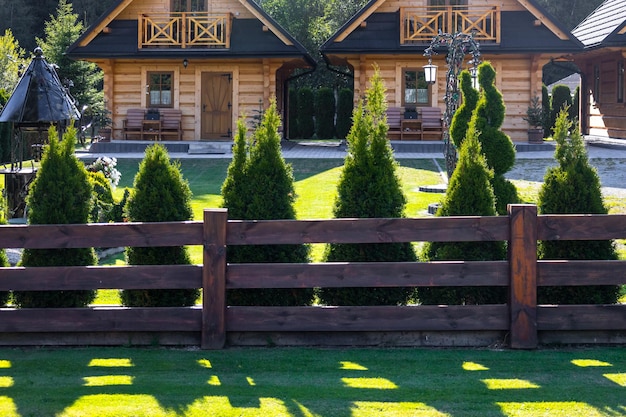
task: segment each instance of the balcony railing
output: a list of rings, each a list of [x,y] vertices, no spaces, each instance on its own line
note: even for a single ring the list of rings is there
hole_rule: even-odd
[[[500,43],[501,28],[500,23],[500,10],[498,6],[485,8],[461,6],[430,6],[428,7],[413,7],[400,9],[401,29],[401,44],[422,43],[428,43],[439,33],[454,33],[458,32],[467,33],[474,32],[474,39],[478,41]]]
[[[228,49],[230,45],[230,38],[232,23],[232,14],[216,15],[203,12],[175,12],[171,13],[161,13],[139,14],[139,48],[164,47],[192,48],[196,47],[221,48]]]

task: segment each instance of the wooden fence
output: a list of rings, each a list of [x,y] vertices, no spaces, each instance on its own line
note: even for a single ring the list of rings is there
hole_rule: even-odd
[[[537,242],[541,240],[590,240],[621,239],[626,237],[626,215],[537,215],[536,205],[511,205],[508,216],[392,219],[348,219],[293,221],[228,221],[226,209],[205,210],[203,222],[134,223],[67,225],[0,226],[0,247],[33,249],[89,247],[203,245],[203,265],[0,268],[0,290],[170,289],[203,288],[202,306],[175,308],[126,308],[115,306],[45,309],[0,308],[0,345],[34,344],[200,344],[202,348],[221,349],[227,344],[227,335],[251,333],[262,334],[349,334],[363,332],[443,332],[450,335],[449,344],[454,344],[454,334],[489,331],[505,335],[511,348],[536,348],[541,342],[541,333],[600,331],[608,341],[621,340],[626,330],[626,305],[575,305],[537,306],[537,286],[621,285],[626,283],[626,261],[537,261]],[[264,264],[226,264],[226,247],[235,245],[322,243],[376,243],[418,241],[508,241],[509,257],[507,261],[451,262]],[[225,306],[226,289],[262,288],[389,287],[395,286],[502,286],[510,289],[510,302],[506,305],[450,306],[359,306],[259,307]]]

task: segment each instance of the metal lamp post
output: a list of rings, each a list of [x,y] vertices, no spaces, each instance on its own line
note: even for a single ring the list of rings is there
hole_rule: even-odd
[[[473,85],[477,89],[477,67],[480,62],[479,44],[474,39],[474,33],[467,34],[458,32],[454,34],[440,33],[433,38],[429,47],[425,50],[424,55],[429,58],[429,63],[423,67],[425,72],[425,78],[427,82],[436,83],[437,66],[432,64],[432,55],[437,53],[434,49],[446,46],[449,50],[446,59],[447,66],[446,83],[446,89],[444,100],[446,106],[443,118],[443,130],[444,154],[448,178],[450,178],[456,166],[456,150],[450,138],[449,129],[452,118],[458,107],[460,99],[459,86],[459,76],[463,66],[463,61],[467,53],[471,54],[472,58],[468,63],[471,67],[470,71],[474,80]]]

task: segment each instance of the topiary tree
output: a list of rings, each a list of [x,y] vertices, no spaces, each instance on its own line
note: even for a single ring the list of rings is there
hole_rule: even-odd
[[[597,172],[589,163],[583,140],[577,125],[568,119],[568,108],[563,108],[557,117],[553,135],[557,144],[555,157],[559,165],[548,169],[544,178],[544,183],[540,189],[538,206],[540,214],[607,214],[608,210],[603,201],[600,182]],[[540,241],[538,247],[539,259],[602,260],[618,260],[613,241],[607,240],[601,241]],[[618,286],[579,286],[575,287],[538,287],[538,302],[542,304],[608,304],[617,302],[619,291]],[[572,131],[569,138],[568,131]]]
[[[342,139],[346,138],[352,125],[353,99],[353,90],[346,88],[339,90],[339,93],[337,107],[336,134],[338,138]]]
[[[312,138],[315,132],[314,115],[314,95],[311,89],[307,87],[303,87],[298,92],[298,96],[297,103],[298,109],[297,113],[298,117],[298,128],[299,136],[303,139],[308,139]]]
[[[294,206],[295,194],[292,168],[282,157],[278,130],[280,122],[276,107],[276,101],[273,97],[260,125],[255,132],[252,143],[247,142],[245,125],[239,120],[234,146],[232,162],[229,166],[226,179],[222,187],[223,206],[227,208],[231,219],[249,220],[296,219]],[[255,246],[229,246],[227,254],[228,263],[309,263],[309,247],[305,245],[257,245]],[[253,305],[278,306],[311,305],[314,293],[312,289],[255,289],[251,290],[228,290],[226,302],[230,305]]]
[[[550,117],[550,127],[552,128],[555,126],[556,120],[560,112],[564,108],[570,109],[572,104],[571,90],[568,86],[563,84],[555,85],[552,91],[552,95]]]
[[[393,152],[387,139],[387,133],[385,89],[378,68],[375,68],[375,72],[370,81],[370,87],[366,92],[366,104],[359,103],[353,114],[354,123],[348,137],[348,151],[338,185],[338,194],[335,201],[334,214],[335,218],[403,218],[406,199],[396,172],[397,164],[393,157]],[[390,262],[413,261],[417,259],[410,242],[404,243],[362,244],[329,244],[324,255],[327,262],[361,261],[374,262]],[[320,300],[327,305],[397,305],[406,304],[411,298],[414,290],[407,288],[322,288],[319,293]]]
[[[51,127],[48,132],[49,144],[45,147],[40,168],[30,188],[27,200],[30,224],[83,224],[88,222],[92,203],[92,189],[84,164],[74,156],[74,147],[76,140],[76,130],[70,126],[63,136],[63,141],[59,142],[56,130]],[[82,290],[78,291],[17,291],[12,295],[16,306],[26,308],[67,307],[85,307],[95,299],[95,290]],[[21,264],[26,267],[61,266],[86,266],[95,265],[97,261],[93,248],[66,248],[62,249],[24,249]]]
[[[462,96],[462,103],[454,113],[450,126],[450,137],[456,147],[460,148],[462,143],[465,138],[466,134],[474,109],[475,109],[479,99],[479,93],[472,85],[472,79],[469,71],[463,70],[460,74],[460,79],[459,86]]]
[[[318,139],[332,139],[335,134],[335,109],[336,109],[334,93],[332,89],[328,87],[325,87],[318,89],[315,98],[316,134]]]
[[[475,132],[478,132],[478,137],[488,165],[494,173],[492,185],[496,199],[496,211],[500,214],[506,214],[508,204],[518,202],[519,198],[513,184],[504,178],[504,174],[512,168],[515,162],[515,148],[509,136],[500,129],[503,123],[505,115],[505,107],[502,95],[495,85],[495,77],[496,73],[490,63],[484,62],[478,67],[478,78],[481,89],[480,97],[470,121]]]
[[[126,205],[127,216],[130,221],[149,222],[186,221],[193,219],[193,213],[191,207],[191,193],[187,181],[183,179],[179,165],[171,162],[166,149],[163,145],[155,144],[147,148],[134,180],[134,186]],[[142,289],[138,290],[121,290],[121,300],[124,306],[141,306],[152,307],[175,306],[187,306],[194,305],[199,295],[199,290],[195,289]],[[129,265],[178,265],[191,263],[187,248],[183,246],[173,246],[171,247],[130,247],[126,249],[126,257]]]
[[[493,173],[486,163],[474,124],[469,126],[465,139],[461,145],[458,164],[450,180],[445,198],[436,216],[496,216],[495,197],[491,184]],[[505,242],[486,241],[484,242],[428,242],[424,245],[421,258],[425,261],[455,260],[478,261],[503,260],[507,257]],[[507,291],[505,287],[421,287],[416,290],[420,304],[501,304],[507,302]]]
[[[288,119],[289,123],[288,128],[288,139],[296,139],[299,137],[298,122],[298,93],[296,89],[293,88],[289,90],[289,110]]]

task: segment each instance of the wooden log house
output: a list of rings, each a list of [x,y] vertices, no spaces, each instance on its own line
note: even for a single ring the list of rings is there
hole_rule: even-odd
[[[626,3],[622,0],[606,0],[571,32],[584,44],[584,51],[571,57],[581,71],[581,132],[592,137],[626,139],[626,103],[625,99],[626,89],[625,63],[626,59]]]
[[[241,115],[253,116],[261,107],[266,108],[274,95],[284,123],[286,116],[287,84],[297,70],[314,70],[315,62],[302,45],[281,27],[252,0],[118,0],[66,51],[70,58],[95,62],[104,72],[104,94],[107,107],[112,113],[114,139],[123,139],[123,123],[129,109],[166,108],[179,109],[182,113],[182,140],[232,140],[237,120]]]
[[[447,50],[441,48],[433,58],[433,63],[439,67],[437,82],[433,85],[426,84],[423,68],[428,62],[423,53],[437,33],[474,32],[484,61],[490,61],[497,73],[496,85],[503,95],[506,106],[506,116],[503,129],[515,142],[528,142],[528,123],[523,120],[532,97],[541,97],[542,67],[552,59],[583,50],[581,43],[533,0],[371,0],[327,41],[322,45],[321,50],[328,65],[347,68],[354,77],[354,94],[355,100],[364,94],[376,64],[386,85],[389,106],[402,108],[439,107],[445,111],[446,57]]]

